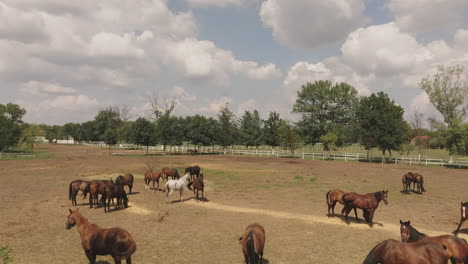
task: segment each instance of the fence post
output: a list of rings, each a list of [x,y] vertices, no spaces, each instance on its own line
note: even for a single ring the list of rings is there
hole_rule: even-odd
[[[304,159],[305,158],[304,153],[303,151],[302,153],[302,159]]]
[[[347,162],[347,154],[345,154],[345,162]]]
[[[399,163],[398,162],[397,157],[395,157],[395,164]]]
[[[315,153],[312,153],[313,159],[314,160],[315,160],[314,155],[315,157]]]

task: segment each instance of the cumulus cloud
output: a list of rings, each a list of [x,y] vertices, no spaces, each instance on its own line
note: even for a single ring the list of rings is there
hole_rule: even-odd
[[[39,105],[44,108],[50,108],[56,110],[54,111],[61,110],[76,110],[80,109],[93,108],[99,105],[97,99],[89,97],[85,95],[65,95],[61,96],[58,96],[54,98],[45,100],[40,102]]]
[[[209,7],[213,6],[217,7],[238,6],[245,6],[246,4],[255,2],[255,0],[186,0],[191,6],[196,7]]]
[[[413,32],[423,31],[435,27],[444,26],[448,24],[454,24],[459,21],[466,10],[465,8],[468,4],[467,0],[419,0],[415,1],[399,0],[390,0],[386,6],[394,13],[396,24],[403,30]]]
[[[233,102],[233,98],[226,96],[222,96],[213,99],[206,103],[206,105],[201,107],[197,109],[197,112],[211,116],[215,116],[219,112],[220,108],[226,105],[226,103],[230,103],[229,104]]]
[[[56,83],[43,82],[35,81],[29,81],[25,83],[24,83],[20,89],[21,92],[25,94],[39,95],[48,94],[64,94],[75,93],[76,91],[75,89],[70,87],[66,87]]]
[[[273,35],[278,42],[292,48],[316,48],[323,45],[336,43],[346,38],[347,34],[364,24],[368,20],[363,14],[365,6],[363,0],[336,0],[320,1],[300,0],[294,1],[268,0],[262,3],[260,14],[261,19],[264,25],[272,29]]]

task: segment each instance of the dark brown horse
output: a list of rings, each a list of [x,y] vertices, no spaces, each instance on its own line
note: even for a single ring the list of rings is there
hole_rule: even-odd
[[[378,207],[379,203],[383,200],[385,204],[388,204],[387,197],[388,199],[388,191],[379,191],[379,192],[364,194],[365,195],[354,193],[347,193],[342,196],[342,200],[345,202],[345,206],[342,211],[341,216],[345,213],[345,219],[347,220],[348,215],[352,208],[356,207],[363,210],[363,215],[367,223],[372,225],[373,217],[375,211]]]
[[[121,175],[116,178],[115,183],[118,184],[123,185],[121,186],[127,185],[129,188],[129,194],[131,194],[134,180],[134,176],[132,174],[128,173],[123,176],[121,176]]]
[[[437,243],[422,241],[414,243],[404,243],[393,239],[389,239],[380,243],[371,250],[362,264],[447,264],[449,257],[443,246]]]
[[[72,181],[69,185],[69,198],[72,202],[72,205],[75,206],[77,205],[76,197],[79,191],[81,191],[83,195],[84,197],[85,198],[86,198],[84,195],[85,195],[84,191],[86,187],[86,186],[89,182],[90,181],[80,180],[74,180],[76,181]]]
[[[96,206],[98,206],[98,196],[99,194],[103,195],[106,186],[114,184],[113,180],[95,180],[90,182],[86,185],[84,194],[90,193],[89,202],[90,207],[93,208],[93,201],[97,202],[96,203]]]
[[[248,264],[254,264],[263,263],[263,251],[265,243],[265,231],[263,227],[256,223],[248,226],[245,231],[243,236],[239,239],[242,246],[242,250],[244,255],[245,263]]]
[[[117,209],[123,203],[126,209],[128,206],[128,198],[125,191],[123,187],[123,185],[115,183],[116,184],[109,185],[105,187],[102,199],[104,203],[104,208],[105,212],[110,212],[110,203],[113,198],[117,199],[115,206]],[[106,211],[106,207],[107,205],[107,209]]]
[[[159,182],[160,178],[164,175],[163,174],[162,172],[146,171],[144,176],[145,188],[145,190],[149,190],[149,183],[152,182],[153,188],[154,191],[155,189],[155,182],[157,183],[157,187],[159,191]]]
[[[166,181],[168,180],[168,177],[172,177],[173,180],[178,179],[180,178],[179,174],[177,170],[178,169],[165,167],[162,170],[163,175]]]
[[[452,264],[463,264],[465,259],[468,261],[468,246],[465,241],[452,235],[444,235],[432,237],[421,233],[412,226],[410,225],[410,221],[404,222],[400,220],[400,230],[402,242],[413,243],[411,242],[426,241],[442,244],[445,247],[447,251]]]
[[[342,196],[347,192],[337,189],[333,189],[329,191],[328,191],[326,195],[326,199],[328,207],[328,216],[330,216],[330,208],[332,211],[333,216],[334,214],[334,208],[337,202],[338,202],[343,205],[345,205],[344,201],[342,200]],[[356,221],[358,221],[357,212],[357,210],[354,206],[355,217],[356,215]]]
[[[424,178],[421,174],[417,173],[412,173],[413,177],[413,192],[414,190],[415,184],[417,188],[417,192],[421,194],[426,191],[424,187]]]
[[[204,194],[204,187],[203,178],[204,176],[202,172],[199,177],[195,178],[193,181],[188,184],[188,187],[190,190],[193,185],[194,197],[196,193],[196,197],[197,203],[199,200],[199,191],[201,191],[202,197],[202,201],[205,201]]]
[[[189,173],[191,177],[191,181],[193,181],[195,174],[198,178],[200,175],[200,167],[196,165],[197,166],[193,166],[185,168],[185,173]]]
[[[406,193],[409,193],[411,190],[411,183],[413,182],[413,178],[414,178],[412,173],[410,171],[402,176],[402,180],[403,188]]]
[[[122,260],[126,260],[126,264],[131,264],[131,256],[136,250],[136,244],[129,232],[121,228],[115,228],[105,229],[91,223],[76,210],[76,211],[69,209],[69,213],[65,227],[69,229],[76,225],[81,238],[81,243],[87,257],[91,264],[95,264],[97,254],[98,255],[110,255],[113,257],[115,264],[120,264]]]
[[[460,209],[461,213],[461,217],[460,222],[455,232],[455,235],[457,235],[459,231],[460,228],[466,219],[468,219],[468,202],[461,202],[461,207]]]
[[[187,149],[187,153],[193,154],[197,154],[198,152],[198,150],[196,149]]]

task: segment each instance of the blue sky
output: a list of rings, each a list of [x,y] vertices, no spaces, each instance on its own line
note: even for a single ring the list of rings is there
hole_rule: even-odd
[[[399,0],[334,0],[326,1],[302,0],[142,0],[59,2],[52,0],[0,0],[0,103],[15,102],[26,108],[28,112],[25,118],[28,122],[56,124],[91,120],[99,109],[109,106],[129,106],[133,117],[148,115],[150,95],[157,94],[162,105],[164,100],[177,100],[176,115],[202,114],[214,117],[220,106],[227,103],[239,117],[246,110],[258,109],[264,118],[271,111],[277,111],[284,117],[295,119],[291,112],[297,91],[304,83],[324,79],[352,84],[362,96],[383,90],[406,109],[408,118],[415,109],[429,116],[438,115],[418,85],[420,79],[433,73],[437,65],[462,64],[468,73],[468,4],[466,0],[415,1]]]

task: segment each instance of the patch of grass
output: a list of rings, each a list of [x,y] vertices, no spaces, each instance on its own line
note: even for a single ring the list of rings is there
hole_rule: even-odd
[[[294,178],[297,180],[303,180],[303,177],[302,176],[296,175]]]
[[[12,258],[10,257],[11,249],[7,246],[0,246],[0,262],[3,264],[7,264],[12,262]]]
[[[364,179],[360,181],[363,183],[368,183],[367,179]]]
[[[315,183],[317,181],[317,177],[312,177],[314,178],[310,178],[309,181],[313,183]]]
[[[255,188],[258,189],[263,189],[267,190],[271,189],[272,186],[270,185],[255,185]]]

